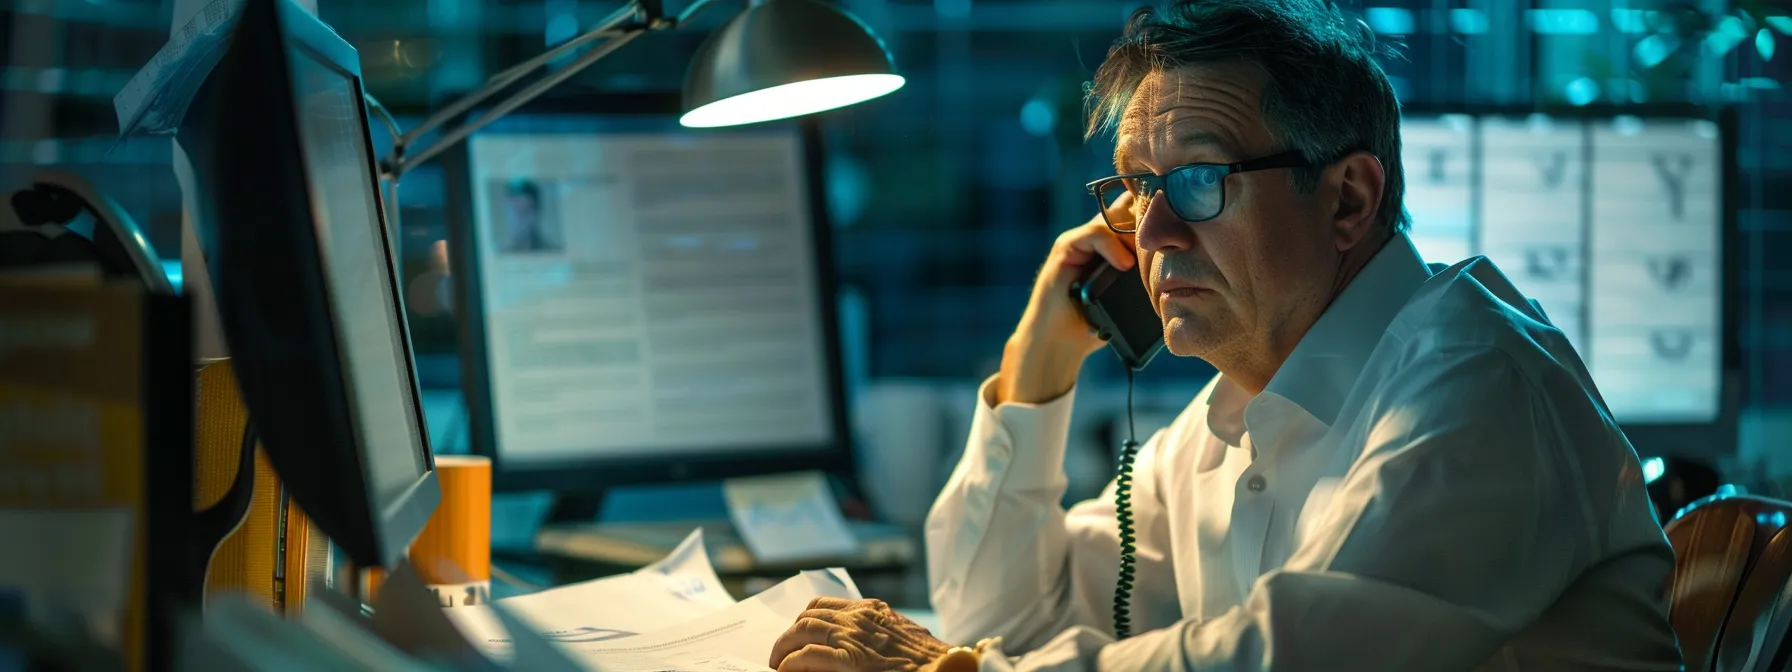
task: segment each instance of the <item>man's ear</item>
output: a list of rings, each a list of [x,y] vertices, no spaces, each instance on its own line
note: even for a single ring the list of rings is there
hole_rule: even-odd
[[[1384,167],[1379,159],[1366,151],[1357,151],[1348,155],[1328,169],[1328,178],[1336,183],[1334,206],[1329,214],[1336,247],[1340,252],[1349,250],[1361,243],[1374,231],[1385,184]]]

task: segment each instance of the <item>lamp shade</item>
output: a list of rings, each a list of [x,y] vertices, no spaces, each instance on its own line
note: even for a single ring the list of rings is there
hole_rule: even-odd
[[[829,4],[813,0],[765,0],[734,17],[701,46],[686,77],[682,122],[686,127],[713,127],[755,123],[804,115],[853,104],[888,94],[905,84],[883,43],[857,18]]]

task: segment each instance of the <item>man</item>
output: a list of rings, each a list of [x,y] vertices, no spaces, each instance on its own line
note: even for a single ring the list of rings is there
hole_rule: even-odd
[[[541,230],[540,194],[538,186],[533,181],[518,179],[507,187],[504,201],[507,225],[500,248],[507,252],[541,251],[551,249]]]
[[[1168,670],[1678,670],[1681,659],[1666,618],[1665,589],[1674,559],[1645,493],[1638,462],[1563,335],[1484,258],[1441,269],[1423,263],[1404,231],[1397,101],[1365,31],[1318,0],[1177,0],[1162,13],[1138,13],[1094,77],[1091,130],[1116,129],[1116,168],[1127,191],[1093,221],[1058,238],[996,376],[985,383],[965,454],[926,525],[932,595],[946,640],[935,638],[875,603],[818,602],[775,646],[771,664],[787,671],[934,667],[947,645],[1000,636],[980,651],[983,669]],[[1175,421],[1142,446],[1130,493],[1137,538],[1132,637],[1115,642],[1112,610],[1120,558],[1115,487],[1065,512],[1058,503],[1066,485],[1061,466],[1076,374],[1084,358],[1102,347],[1066,297],[1071,283],[1100,259],[1141,273],[1163,322],[1168,351],[1207,360],[1221,372]]]

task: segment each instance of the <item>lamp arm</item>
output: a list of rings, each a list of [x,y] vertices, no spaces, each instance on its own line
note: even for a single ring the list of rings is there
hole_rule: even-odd
[[[399,128],[397,122],[388,109],[369,93],[363,93],[363,100],[374,116],[381,120],[394,140],[403,136]]]
[[[503,80],[507,83],[513,82],[530,72],[579,47],[603,37],[615,37],[625,30],[630,20],[635,19],[641,10],[637,3],[630,2],[605,19],[595,28],[570,39],[542,54],[497,73],[489,81]],[[650,18],[646,23],[652,23],[658,19]]]
[[[486,125],[525,104],[621,47],[648,29],[642,29],[624,33],[593,49],[565,67],[533,83],[474,119],[446,131],[433,142],[412,153],[399,153],[403,146],[395,147],[393,155],[384,169],[388,177],[396,178],[412,168],[433,158]]]
[[[675,18],[647,17],[646,21],[636,20],[643,12],[641,3],[631,2],[613,14],[598,26],[536,57],[496,74],[478,89],[454,101],[402,136],[396,136],[391,154],[380,165],[385,178],[396,179],[413,167],[429,160],[488,124],[529,102],[615,51],[643,33],[677,27],[717,0],[696,0]],[[413,152],[408,150],[423,134],[445,125],[519,80],[530,72],[581,46],[605,37],[611,38],[565,66],[522,89],[473,120],[452,128],[430,143]]]
[[[696,14],[718,0],[695,0],[682,11],[673,21],[675,25],[682,25],[690,21]]]
[[[614,35],[634,18],[639,8],[638,4],[631,1],[615,12],[594,28],[538,56],[490,77],[481,87],[455,100],[445,107],[428,117],[416,127],[397,139],[396,145],[401,148],[414,143],[424,134],[454,120],[469,109],[499,92],[531,71],[546,64],[565,52],[604,36]]]

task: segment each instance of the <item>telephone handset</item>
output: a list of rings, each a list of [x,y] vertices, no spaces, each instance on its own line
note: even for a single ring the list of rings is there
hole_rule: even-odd
[[[1099,337],[1106,341],[1131,371],[1141,371],[1164,347],[1162,324],[1137,269],[1126,271],[1117,270],[1105,261],[1098,261],[1090,273],[1071,286],[1072,298],[1081,308],[1086,319]]]
[[[1132,399],[1134,373],[1143,369],[1164,348],[1163,327],[1138,270],[1122,271],[1101,260],[1085,277],[1072,285],[1071,294],[1082,310],[1085,318],[1099,337],[1106,341],[1127,367],[1127,438],[1121,447],[1116,476],[1116,517],[1120,549],[1120,565],[1113,605],[1115,633],[1121,640],[1131,635],[1130,603],[1136,565],[1136,541],[1131,500],[1133,466],[1140,446],[1133,434]]]

